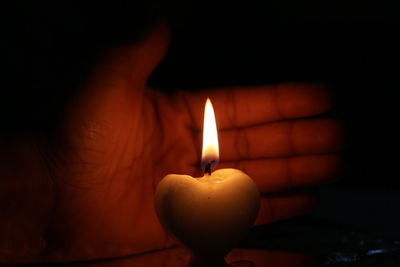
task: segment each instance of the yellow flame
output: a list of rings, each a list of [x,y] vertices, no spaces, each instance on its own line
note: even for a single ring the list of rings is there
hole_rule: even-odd
[[[215,117],[214,110],[211,102],[209,98],[208,98],[205,105],[204,117],[203,134],[202,158],[202,160],[218,160],[219,156],[219,151],[218,136]]]

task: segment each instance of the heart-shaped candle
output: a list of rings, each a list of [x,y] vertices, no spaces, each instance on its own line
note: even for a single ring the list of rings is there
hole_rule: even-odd
[[[211,172],[218,160],[218,138],[214,112],[209,98],[206,103],[203,134],[203,150],[202,159],[205,175],[199,179],[186,175],[171,174],[164,177],[157,187],[155,198],[157,215],[162,225],[182,244],[191,250],[193,254],[191,261],[191,266],[221,266],[225,265],[224,257],[246,234],[257,216],[260,204],[260,194],[258,188],[249,176],[239,170],[233,169],[222,169]]]

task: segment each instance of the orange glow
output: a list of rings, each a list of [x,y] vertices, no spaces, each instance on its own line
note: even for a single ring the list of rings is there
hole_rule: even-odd
[[[219,153],[218,136],[216,123],[214,111],[212,104],[209,98],[208,98],[205,105],[204,117],[203,134],[202,158],[202,162],[206,164],[212,161],[216,163],[219,158]]]

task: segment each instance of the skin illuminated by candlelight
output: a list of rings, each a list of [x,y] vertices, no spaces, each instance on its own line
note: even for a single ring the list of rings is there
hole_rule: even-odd
[[[154,210],[154,195],[156,186],[162,177],[169,173],[182,173],[197,177],[203,174],[199,166],[204,102],[208,96],[212,99],[218,120],[221,160],[217,168],[233,168],[242,170],[253,178],[262,194],[260,211],[256,225],[289,218],[310,211],[317,203],[312,187],[334,180],[341,161],[338,154],[342,147],[342,126],[335,120],[324,118],[308,118],[328,111],[332,104],[330,94],[323,87],[313,84],[285,84],[269,86],[216,88],[193,92],[177,92],[172,95],[163,94],[146,86],[146,80],[165,55],[169,40],[169,31],[165,25],[154,27],[141,42],[116,49],[94,70],[85,87],[72,101],[60,126],[51,138],[25,133],[12,140],[1,138],[0,144],[0,263],[73,260],[113,257],[164,248],[173,244],[159,223]]]

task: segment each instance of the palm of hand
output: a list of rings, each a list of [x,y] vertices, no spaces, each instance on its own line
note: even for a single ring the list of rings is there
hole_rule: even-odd
[[[161,228],[155,215],[153,198],[157,183],[165,175],[172,172],[194,174],[198,157],[193,131],[185,123],[186,116],[179,113],[167,97],[143,86],[133,88],[128,78],[121,77],[121,80],[112,82],[110,87],[103,91],[98,88],[84,96],[74,108],[68,120],[65,134],[67,146],[62,149],[61,164],[55,164],[62,167],[54,171],[58,190],[57,213],[50,232],[51,247],[64,251],[70,251],[72,257],[76,257],[77,250],[86,257],[96,257],[100,255],[123,255],[167,246],[171,243]],[[85,243],[90,240],[91,245],[85,249]],[[102,246],[106,243],[110,243],[106,249]],[[92,251],[97,248],[101,251]]]
[[[165,95],[146,87],[146,79],[164,55],[168,41],[168,34],[164,27],[155,29],[144,41],[132,47],[122,48],[105,60],[95,72],[82,93],[71,106],[59,139],[47,143],[47,172],[34,175],[52,177],[52,202],[50,211],[45,209],[43,218],[33,220],[39,225],[32,236],[35,245],[41,238],[45,243],[44,248],[33,249],[31,259],[70,260],[120,256],[162,248],[172,244],[156,218],[153,199],[155,188],[159,180],[168,173],[199,175],[200,151],[200,134],[203,108],[206,97],[210,97],[214,104],[219,129],[221,158],[220,168],[233,167],[247,172],[259,187],[262,194],[261,208],[257,223],[265,223],[298,215],[311,209],[315,204],[315,197],[307,191],[293,192],[293,190],[319,184],[334,178],[340,161],[335,153],[341,148],[341,128],[337,122],[327,119],[311,120],[303,118],[321,113],[330,108],[330,99],[326,91],[314,85],[286,85],[266,87],[229,88],[191,93],[177,93],[172,96]],[[49,202],[45,197],[43,203]]]

